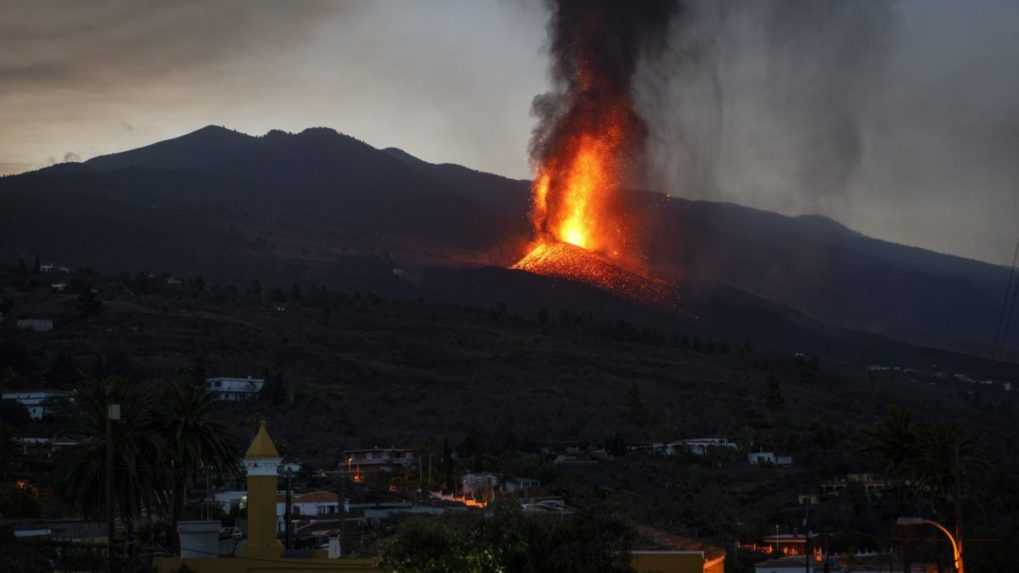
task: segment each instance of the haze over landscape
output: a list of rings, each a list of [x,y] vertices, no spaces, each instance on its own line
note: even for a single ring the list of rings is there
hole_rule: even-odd
[[[74,571],[141,573],[383,573],[1014,573],[1019,549],[1019,176],[1018,37],[1019,4],[1002,0],[686,0],[184,1],[0,2],[0,570],[27,573]]]
[[[693,16],[682,21],[697,31],[686,37],[673,30],[672,54],[638,78],[639,99],[652,120],[650,186],[673,196],[722,200],[791,214],[822,213],[871,236],[1001,264],[1010,263],[1019,209],[1014,154],[1019,113],[1014,106],[1015,79],[1005,64],[1019,56],[1019,44],[1009,26],[1017,16],[1014,2],[987,0],[972,10],[950,0],[902,1],[872,5],[819,2],[807,9],[797,4],[693,2]],[[546,90],[545,8],[539,1],[497,0],[484,2],[368,3],[302,2],[295,6],[256,2],[141,4],[107,2],[90,5],[6,2],[0,4],[0,112],[0,173],[15,173],[143,145],[215,123],[253,134],[326,125],[380,147],[397,146],[429,161],[452,162],[516,178],[531,177],[526,148],[534,121],[527,118],[533,96]]]

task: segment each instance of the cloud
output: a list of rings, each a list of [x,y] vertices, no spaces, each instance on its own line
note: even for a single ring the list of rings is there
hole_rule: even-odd
[[[212,68],[227,60],[272,52],[298,41],[315,25],[334,12],[347,8],[345,4],[314,0],[295,3],[260,0],[229,0],[213,3],[185,0],[178,2],[9,2],[0,4],[0,81],[17,83],[26,88],[77,85],[96,87],[105,82],[116,81],[137,83],[182,69]]]
[[[816,213],[827,215],[858,230],[887,239],[1001,263],[1008,261],[1017,236],[1019,167],[1012,157],[1019,141],[1019,79],[1009,69],[1019,54],[1019,42],[1006,24],[1019,17],[1019,5],[991,0],[964,6],[951,0],[848,2],[832,0],[738,0],[724,2],[696,1],[695,19],[672,33],[672,54],[664,66],[642,70],[640,101],[652,127],[650,184],[679,196],[730,201],[791,214]]]

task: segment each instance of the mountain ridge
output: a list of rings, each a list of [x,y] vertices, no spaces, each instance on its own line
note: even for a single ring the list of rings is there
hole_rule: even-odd
[[[170,271],[211,273],[222,278],[249,280],[267,269],[279,275],[313,276],[313,270],[349,256],[385,256],[404,266],[440,265],[508,267],[518,260],[530,239],[529,183],[452,164],[430,163],[396,148],[380,149],[329,128],[311,128],[295,134],[274,130],[258,137],[216,126],[207,127],[140,148],[0,179],[0,257],[42,257],[115,270],[165,269]],[[728,203],[685,199],[648,192],[628,193],[646,251],[647,264],[659,275],[683,285],[692,281],[727,285],[801,311],[823,322],[923,344],[977,353],[987,352],[1008,268],[868,237],[826,217],[785,215]],[[103,237],[96,247],[89,237]]]

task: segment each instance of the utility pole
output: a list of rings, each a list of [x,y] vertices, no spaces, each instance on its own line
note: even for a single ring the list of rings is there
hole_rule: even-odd
[[[114,523],[113,498],[113,438],[112,421],[120,419],[120,405],[109,402],[111,388],[107,385],[106,392],[107,396],[106,435],[105,451],[106,455],[106,507],[107,529],[107,573],[113,573],[113,542],[115,530]]]
[[[805,573],[811,573],[812,549],[810,539],[810,532],[808,523],[809,515],[809,505],[804,505],[804,517],[803,521],[804,531],[804,535]]]
[[[286,475],[287,481],[286,490],[285,513],[284,517],[285,521],[285,548],[290,551],[291,547],[291,522],[292,500],[292,473],[293,473],[288,464],[286,471]]]

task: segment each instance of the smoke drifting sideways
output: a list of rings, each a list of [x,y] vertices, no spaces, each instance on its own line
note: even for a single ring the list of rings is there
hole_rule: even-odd
[[[980,1],[980,9],[948,0],[847,2],[836,0],[692,0],[684,4],[684,18],[671,20],[664,50],[657,58],[640,60],[632,85],[637,110],[648,126],[646,187],[684,198],[727,201],[788,214],[820,214],[879,238],[1006,264],[1017,239],[1014,221],[1019,215],[1019,164],[1011,159],[1019,139],[1019,108],[1014,103],[1019,83],[1004,64],[1019,56],[1019,42],[1006,23],[1019,18],[1019,4],[990,0]]]

